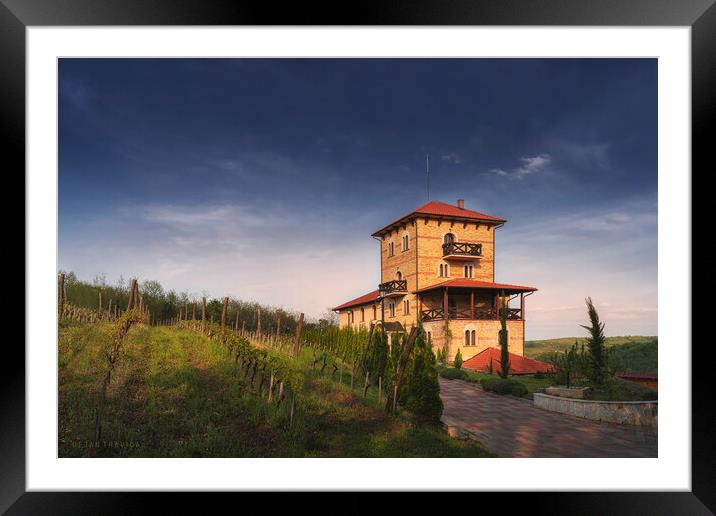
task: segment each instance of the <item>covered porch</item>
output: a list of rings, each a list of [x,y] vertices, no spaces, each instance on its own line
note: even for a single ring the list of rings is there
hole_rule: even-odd
[[[440,320],[499,320],[499,311],[502,295],[507,299],[507,320],[524,321],[525,311],[525,298],[538,289],[532,287],[467,280],[456,279],[420,289],[415,292],[418,298],[419,314],[424,322]]]

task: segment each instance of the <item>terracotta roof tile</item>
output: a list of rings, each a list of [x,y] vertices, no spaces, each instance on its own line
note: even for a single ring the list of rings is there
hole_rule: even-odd
[[[333,310],[336,311],[352,307],[371,303],[376,301],[380,299],[379,290],[375,290],[370,292],[352,300],[335,307]]]
[[[497,290],[529,292],[537,291],[538,289],[534,287],[480,281],[468,279],[459,279],[448,280],[431,286],[425,287],[415,291],[417,293],[429,291],[435,289],[446,287],[469,288],[479,288]]]
[[[493,347],[488,347],[479,353],[464,361],[462,367],[467,369],[485,372],[489,372],[489,364],[492,360],[493,373],[498,375],[501,371],[500,362],[500,349]],[[510,365],[509,374],[513,375],[534,374],[540,372],[555,372],[556,369],[554,365],[525,357],[511,353],[509,353],[509,359]]]
[[[415,215],[431,215],[452,218],[491,222],[498,223],[503,223],[507,220],[475,211],[457,207],[458,206],[436,201],[430,201],[416,209],[382,228],[374,233],[373,236],[377,236],[392,226]]]

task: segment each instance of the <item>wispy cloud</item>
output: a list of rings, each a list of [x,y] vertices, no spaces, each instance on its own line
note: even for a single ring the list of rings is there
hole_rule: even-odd
[[[495,174],[499,176],[517,179],[522,179],[527,176],[543,170],[551,163],[552,159],[549,154],[541,154],[536,156],[520,158],[521,165],[508,170],[500,168],[494,168],[490,170],[490,173]]]
[[[454,153],[449,153],[442,156],[441,159],[443,161],[453,165],[462,164],[464,160],[461,156],[453,152]]]

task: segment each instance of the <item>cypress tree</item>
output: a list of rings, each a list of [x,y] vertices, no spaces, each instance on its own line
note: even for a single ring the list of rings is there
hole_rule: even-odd
[[[602,323],[590,297],[585,300],[590,321],[590,326],[580,325],[590,333],[587,339],[588,357],[588,371],[589,379],[595,387],[599,387],[603,385],[606,379],[605,348],[604,323]]]
[[[509,373],[510,365],[509,359],[508,342],[507,317],[507,306],[504,294],[504,292],[501,292],[500,311],[500,318],[501,328],[499,331],[499,341],[501,353],[500,356],[500,369],[501,367],[500,376],[503,378],[507,378]]]
[[[384,380],[389,358],[388,334],[381,327],[374,332],[372,338],[372,342],[367,359],[367,367],[370,372],[371,376],[375,381],[382,376]]]
[[[411,412],[417,421],[438,424],[444,406],[439,396],[440,390],[435,356],[427,342],[426,335],[421,325],[416,339],[404,389],[400,389],[404,407]]]
[[[454,362],[453,365],[455,369],[461,369],[461,368],[463,361],[461,354],[459,347],[454,358]]]

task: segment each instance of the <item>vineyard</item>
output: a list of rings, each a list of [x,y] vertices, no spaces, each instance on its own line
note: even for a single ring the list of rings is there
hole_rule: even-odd
[[[261,306],[251,315],[252,325],[238,309],[232,312],[229,298],[224,298],[216,318],[208,317],[206,298],[160,319],[153,315],[136,280],[131,281],[123,304],[98,296],[96,308],[73,304],[60,277],[58,365],[59,381],[59,456],[66,457],[420,457],[489,456],[487,450],[475,441],[451,440],[438,424],[441,411],[435,359],[420,328],[390,339],[376,327],[361,331],[338,329],[335,325],[305,321],[302,313],[289,325],[262,323]]]

